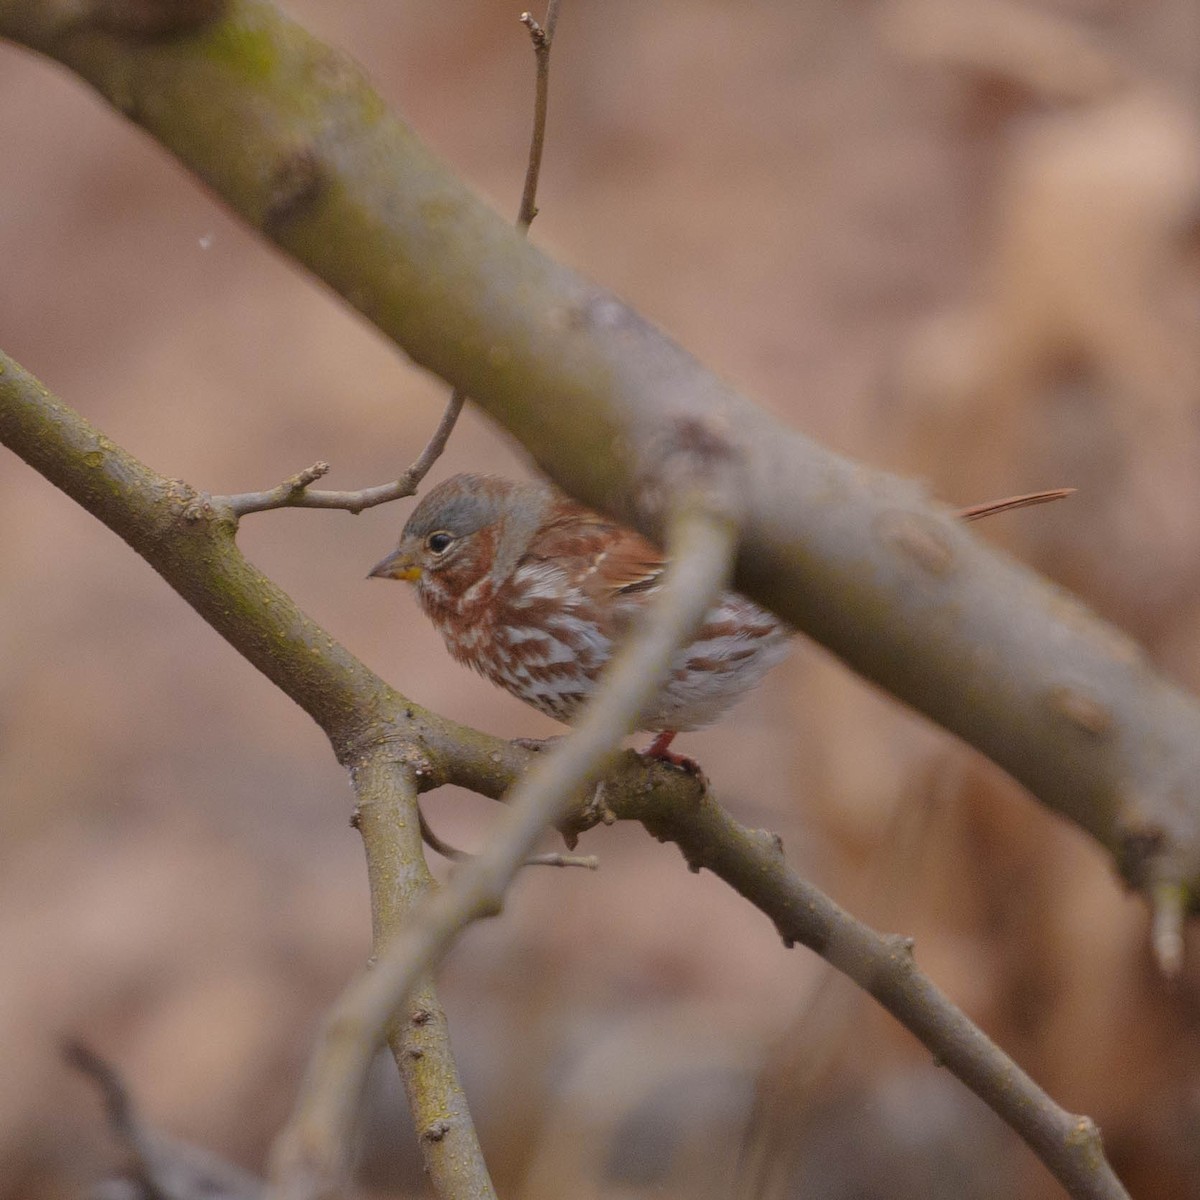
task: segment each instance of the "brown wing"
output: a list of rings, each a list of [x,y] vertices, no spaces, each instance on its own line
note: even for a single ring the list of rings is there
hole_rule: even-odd
[[[563,502],[540,529],[526,556],[552,560],[567,572],[572,581],[588,596],[602,600],[651,592],[657,584],[665,567],[663,555],[644,537],[588,509],[570,502]]]

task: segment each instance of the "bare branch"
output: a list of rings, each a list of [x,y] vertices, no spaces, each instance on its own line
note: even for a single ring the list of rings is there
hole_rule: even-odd
[[[455,744],[478,744],[478,734],[442,721],[394,691],[298,609],[293,600],[248,563],[235,546],[235,516],[181,482],[161,477],[114,444],[60,403],[10,359],[0,354],[0,439],[132,545],[207,622],[313,717],[325,732],[343,765],[372,764],[379,747],[410,756],[409,768],[429,782],[443,778],[442,758]],[[399,900],[388,900],[385,883],[426,870],[418,840],[397,850],[402,831],[417,828],[411,812],[402,820],[387,804],[400,804],[406,794],[398,789],[389,799],[368,793],[359,775],[360,822],[371,871],[376,919],[398,923]],[[431,1020],[422,1027],[419,1045],[425,1063],[438,1065],[418,1099],[426,1110],[453,1111],[460,1090],[447,1047],[444,1021]],[[462,1151],[455,1172],[474,1165],[465,1109],[450,1145]],[[489,745],[477,762],[480,783],[494,779],[503,758]],[[442,1143],[424,1139],[420,1145],[432,1179],[439,1177]],[[439,1012],[433,993],[420,993],[425,1012]],[[417,1067],[405,1057],[399,1062],[406,1079]],[[387,821],[373,821],[371,813],[389,810]]]
[[[656,839],[677,843],[690,870],[710,869],[772,920],[787,945],[804,944],[861,987],[903,1024],[949,1069],[1006,1121],[1077,1200],[1129,1200],[1128,1194],[1106,1161],[1098,1129],[1089,1118],[1066,1112],[951,1002],[916,965],[912,939],[876,933],[798,875],[786,862],[779,838],[764,830],[750,830],[736,822],[711,796],[701,780],[635,792],[611,787],[607,807],[620,819],[638,820]]]
[[[574,731],[546,753],[538,755],[513,790],[509,806],[484,851],[460,870],[443,889],[425,898],[368,973],[354,981],[332,1009],[311,1060],[292,1119],[279,1140],[273,1158],[268,1196],[272,1200],[316,1200],[342,1175],[355,1109],[372,1056],[394,1014],[424,973],[433,968],[470,922],[499,911],[505,890],[543,832],[580,804],[582,790],[596,781],[621,737],[633,731],[638,714],[659,688],[675,651],[694,632],[727,578],[737,533],[731,520],[702,508],[688,507],[674,523],[668,545],[672,558],[659,596],[641,624],[614,659]]]
[[[447,1019],[428,976],[415,984],[404,1016],[391,1023],[386,1034],[403,1083],[433,1194],[441,1200],[492,1200],[494,1192],[449,1042]],[[411,817],[418,808],[417,761],[410,750],[385,742],[365,749],[349,768],[357,802],[357,822],[366,851],[372,908],[373,954],[378,958],[436,887],[421,849],[421,831]],[[360,1091],[342,1096],[351,1122],[360,1104]],[[311,1144],[296,1147],[303,1158],[314,1153]],[[327,1153],[316,1152],[317,1162],[327,1161]]]
[[[69,1040],[63,1046],[65,1061],[95,1082],[102,1094],[110,1126],[129,1154],[133,1173],[148,1200],[259,1200],[263,1192],[263,1182],[233,1164],[203,1148],[171,1138],[146,1125],[138,1115],[124,1083],[115,1069],[81,1041]]]
[[[528,162],[517,223],[520,228],[528,229],[537,214],[536,197],[543,154],[548,105],[550,53],[558,17],[559,0],[549,0],[544,24],[540,26],[528,11],[520,17],[529,30],[536,60],[536,80],[534,118]]]
[[[418,487],[443,451],[465,403],[464,393],[453,390],[438,426],[419,456],[394,482],[357,490],[312,490],[308,485],[328,472],[329,464],[319,463],[291,477],[273,489],[214,498],[214,502],[226,505],[238,516],[288,507],[343,510],[355,515],[370,508],[414,495]]]
[[[355,515],[370,508],[414,495],[427,474],[443,452],[467,399],[465,392],[454,387],[438,426],[417,459],[394,482],[354,491],[310,491],[309,485],[329,470],[328,464],[319,463],[266,492],[248,493],[224,497],[225,501],[238,516],[285,507],[295,507],[345,510]],[[527,11],[520,19],[529,29],[534,49],[536,65],[534,113],[527,165],[517,220],[517,229],[526,233],[537,214],[536,200],[543,156],[548,108],[550,55],[561,0],[549,0],[544,24],[540,25]]]

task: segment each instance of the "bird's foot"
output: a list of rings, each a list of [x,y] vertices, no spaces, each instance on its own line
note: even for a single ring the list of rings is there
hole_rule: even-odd
[[[694,776],[701,777],[703,773],[697,761],[687,756],[672,752],[669,747],[676,735],[676,731],[665,731],[658,734],[648,748],[642,753],[642,757],[650,760],[661,761],[677,767]]]

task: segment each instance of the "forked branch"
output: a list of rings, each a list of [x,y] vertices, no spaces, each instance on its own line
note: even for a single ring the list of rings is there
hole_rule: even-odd
[[[439,962],[469,923],[499,911],[506,889],[542,834],[580,807],[585,790],[596,783],[620,741],[634,729],[638,715],[662,685],[674,653],[693,634],[728,577],[736,540],[735,526],[726,515],[688,506],[679,515],[667,544],[672,557],[660,595],[642,623],[614,659],[574,731],[536,759],[513,788],[509,804],[484,850],[462,867],[443,889],[427,896],[370,969],[354,981],[331,1010],[308,1069],[294,1115],[278,1141],[272,1159],[268,1200],[318,1200],[344,1173],[357,1105],[372,1057],[390,1022],[421,977]]]
[[[267,491],[234,495],[222,498],[238,516],[287,507],[337,509],[356,514],[370,508],[414,495],[426,476],[443,452],[467,399],[465,392],[455,386],[452,391],[437,428],[415,461],[393,482],[352,491],[311,490],[310,485],[329,471],[329,464],[320,462]],[[541,24],[528,12],[522,14],[521,21],[529,30],[536,63],[534,110],[532,130],[522,193],[516,225],[521,232],[527,232],[538,212],[536,201],[544,150],[548,109],[550,56],[561,0],[549,0],[545,18]]]

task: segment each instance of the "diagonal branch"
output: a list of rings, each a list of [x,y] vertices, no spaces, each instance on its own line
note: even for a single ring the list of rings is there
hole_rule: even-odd
[[[181,482],[163,478],[104,437],[4,355],[0,353],[0,440],[111,528],[147,560],[211,626],[311,715],[326,733],[341,763],[359,765],[355,779],[370,873],[375,931],[394,928],[430,884],[421,849],[410,772],[440,777],[442,761],[464,752],[464,766],[476,745],[477,783],[496,787],[497,764],[488,760],[480,743],[491,740],[430,714],[396,693],[297,608],[293,600],[243,558],[235,544],[236,516]],[[419,997],[430,1017],[418,1033],[398,1029],[392,1041],[418,1124],[432,1112],[451,1112],[456,1118],[443,1139],[421,1141],[424,1160],[439,1198],[490,1194],[455,1191],[460,1180],[488,1179],[432,990],[423,984]],[[405,757],[404,772],[391,774],[390,755]],[[420,1062],[409,1055],[415,1037],[424,1056]]]
[[[112,1130],[127,1151],[136,1186],[136,1195],[151,1200],[262,1200],[264,1184],[236,1166],[197,1146],[168,1137],[144,1122],[137,1112],[127,1088],[116,1070],[82,1042],[70,1040],[62,1047],[66,1061],[93,1081],[100,1090]],[[120,1180],[112,1180],[113,1190],[103,1194],[130,1195]],[[94,1195],[102,1195],[98,1187]]]
[[[261,0],[227,0],[215,18],[154,39],[123,28],[107,4],[105,21],[90,25],[78,0],[0,0],[0,34],[52,56],[72,68],[173,152],[244,218],[335,289],[421,364],[459,387],[512,432],[547,472],[577,497],[659,537],[671,491],[663,474],[676,454],[702,442],[736,463],[744,509],[736,583],[873,681],[990,756],[1050,807],[1079,824],[1111,851],[1127,880],[1148,892],[1179,894],[1194,908],[1200,877],[1200,704],[1150,669],[1138,647],[1059,590],[971,537],[913,485],[831,455],[738,395],[616,298],[551,260],[469,193],[382,104],[351,60],[321,44]]]
[[[927,1046],[937,1045],[936,1058],[992,1108],[1024,1139],[1072,1197],[1094,1200],[1129,1200],[1128,1194],[1105,1159],[1099,1131],[1091,1119],[1066,1112],[977,1027],[917,967],[911,938],[881,935],[856,919],[789,867],[778,836],[742,826],[697,782],[687,797],[678,790],[654,789],[640,793],[612,792],[606,806],[619,819],[639,821],[656,839],[677,843],[690,870],[709,869],[773,921],[786,945],[804,944],[861,987]]]

